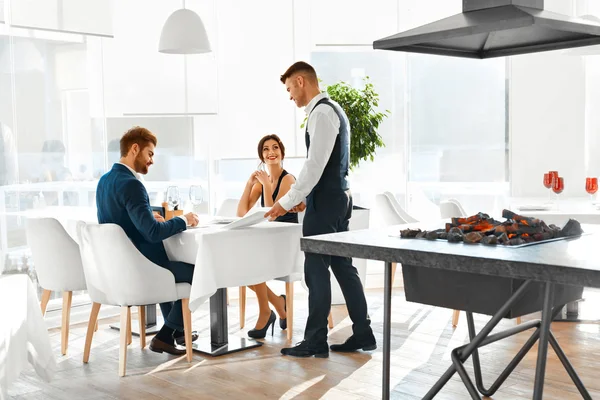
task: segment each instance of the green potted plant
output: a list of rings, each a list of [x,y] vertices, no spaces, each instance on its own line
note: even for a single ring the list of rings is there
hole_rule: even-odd
[[[378,129],[382,121],[391,113],[388,109],[383,112],[377,112],[379,96],[375,91],[373,86],[367,75],[364,79],[365,85],[363,89],[358,89],[353,87],[346,82],[342,81],[327,86],[325,90],[331,99],[337,102],[345,112],[349,120],[351,132],[350,157],[350,169],[352,170],[359,165],[362,160],[368,160],[373,161],[377,148],[386,146],[378,132]],[[305,128],[306,118],[300,127]]]

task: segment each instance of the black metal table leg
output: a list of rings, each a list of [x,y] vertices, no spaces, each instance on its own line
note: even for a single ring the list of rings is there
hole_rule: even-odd
[[[517,289],[509,299],[491,319],[470,343],[460,348],[460,360],[462,364],[481,343],[508,312],[510,309],[525,293],[532,281],[527,280]],[[442,376],[434,385],[423,398],[425,400],[431,400],[451,378],[457,370],[456,365],[453,363]],[[463,381],[463,382],[468,388],[468,382]],[[472,382],[470,387],[473,387]],[[471,393],[471,388],[468,389]]]
[[[145,332],[146,336],[155,334],[159,331],[163,324],[163,317],[157,317],[156,304],[152,304],[150,305],[146,305],[145,322]],[[136,319],[132,319],[131,326],[131,332],[133,336],[139,336],[139,324]],[[120,323],[114,323],[108,326],[113,329],[120,330]]]
[[[552,321],[552,308],[554,293],[554,283],[546,283],[544,290],[544,304],[542,312],[542,320],[540,328],[540,335],[538,347],[538,355],[536,365],[536,372],[534,384],[534,389],[533,400],[542,400],[546,364],[547,356],[548,342],[550,330],[550,326]]]
[[[583,398],[587,400],[592,400],[592,398],[579,377],[558,343],[552,332],[550,330],[549,337],[549,341],[554,350],[565,369],[578,389]]]
[[[390,366],[391,324],[391,308],[392,286],[392,262],[385,262],[384,283],[384,310],[383,333],[383,366],[382,389],[382,399],[387,400],[390,396]]]
[[[489,334],[496,325],[523,293],[518,294],[521,290],[525,291],[527,284],[531,281],[526,281],[491,319],[476,336],[472,312],[467,312],[467,320],[471,342],[453,350],[451,356],[453,364],[436,383],[425,396],[424,399],[432,399],[450,379],[454,373],[458,372],[472,399],[479,399],[479,393],[485,396],[490,396],[494,394],[539,338],[538,354],[533,398],[537,400],[542,398],[546,364],[548,343],[552,345],[558,357],[584,399],[591,399],[591,397],[550,330],[551,323],[554,318],[561,310],[563,306],[552,307],[554,300],[554,283],[545,283],[542,320],[529,321],[492,335]],[[478,348],[519,333],[534,328],[534,332],[489,389],[484,389],[478,352]],[[472,355],[477,387],[477,390],[473,384],[463,364]]]
[[[218,356],[252,348],[262,346],[262,343],[253,339],[243,338],[228,334],[227,308],[226,299],[226,289],[220,288],[210,299],[210,313],[211,335],[210,340],[206,339],[198,339],[192,346],[194,350],[207,355],[214,356]]]

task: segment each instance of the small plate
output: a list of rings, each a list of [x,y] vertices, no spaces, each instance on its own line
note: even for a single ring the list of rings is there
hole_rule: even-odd
[[[546,211],[551,210],[552,206],[550,205],[538,204],[534,204],[536,205],[521,205],[516,207],[518,210],[523,211]]]

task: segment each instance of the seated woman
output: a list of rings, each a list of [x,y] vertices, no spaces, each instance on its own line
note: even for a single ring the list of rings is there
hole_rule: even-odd
[[[290,190],[291,185],[295,183],[295,178],[284,169],[282,165],[285,154],[285,148],[278,135],[267,135],[260,140],[258,146],[258,155],[262,163],[260,164],[266,166],[266,171],[260,170],[254,171],[247,182],[244,192],[238,204],[237,216],[244,216],[255,204],[260,196],[262,207],[270,207]],[[287,329],[286,312],[286,300],[285,295],[277,296],[267,286],[265,282],[248,287],[256,293],[259,305],[259,316],[254,329],[248,331],[248,335],[253,338],[264,338],[269,327],[275,323],[276,316],[269,306],[269,302],[273,305],[279,316],[281,329]],[[298,214],[289,212],[275,220],[282,222],[298,223]]]

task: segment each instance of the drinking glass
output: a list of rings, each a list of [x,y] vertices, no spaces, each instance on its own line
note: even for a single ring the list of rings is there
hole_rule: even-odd
[[[597,177],[588,177],[587,176],[586,181],[585,189],[588,194],[590,194],[590,200],[593,201],[593,196],[598,190],[598,181]]]
[[[169,186],[166,193],[167,201],[169,205],[172,210],[177,210],[180,203],[180,197],[179,188],[176,186]]]
[[[553,191],[556,195],[556,208],[558,211],[558,205],[559,195],[564,189],[564,178],[562,177],[556,177],[553,181],[552,189]]]
[[[190,201],[193,206],[197,206],[201,204],[203,200],[203,189],[201,185],[191,185],[189,191],[189,195]]]
[[[552,188],[552,184],[553,176],[549,171],[548,173],[544,173],[543,184],[547,189],[551,189]],[[551,198],[548,198],[549,202],[551,202]],[[551,196],[551,193],[548,194]]]

